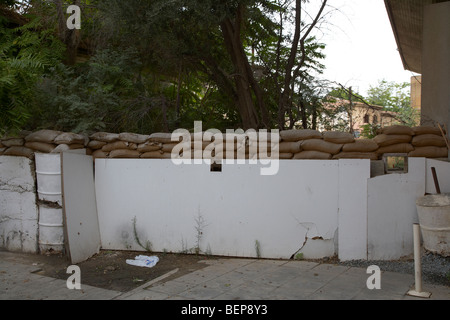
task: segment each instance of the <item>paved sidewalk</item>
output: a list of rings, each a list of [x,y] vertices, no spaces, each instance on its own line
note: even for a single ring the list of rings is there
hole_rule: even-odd
[[[381,272],[381,290],[368,290],[366,283],[370,276],[365,269],[302,261],[259,260],[253,259],[221,259],[204,261],[209,265],[202,269],[166,282],[164,276],[147,283],[136,289],[126,293],[92,287],[82,284],[82,290],[68,290],[65,281],[34,274],[37,268],[11,259],[3,259],[0,251],[0,300],[77,300],[81,299],[96,300],[378,300],[401,300],[405,299],[426,300],[405,295],[414,285],[414,276],[389,272]],[[423,290],[432,293],[431,300],[450,300],[450,287],[423,284]],[[175,269],[172,274],[177,274]]]

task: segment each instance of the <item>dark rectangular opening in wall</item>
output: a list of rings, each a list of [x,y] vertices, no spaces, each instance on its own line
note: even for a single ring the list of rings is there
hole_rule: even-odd
[[[210,171],[213,172],[222,172],[222,164],[220,163],[213,162],[211,165]]]

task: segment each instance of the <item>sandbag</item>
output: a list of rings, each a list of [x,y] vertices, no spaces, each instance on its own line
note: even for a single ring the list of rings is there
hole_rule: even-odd
[[[114,150],[127,149],[131,150],[135,150],[137,149],[137,145],[136,144],[123,141],[115,141],[117,142],[113,142],[109,143],[102,147],[102,151],[106,152],[110,152]]]
[[[119,140],[119,134],[102,132],[98,132],[91,135],[90,138],[92,140],[96,140],[109,143],[114,142]]]
[[[145,142],[147,143],[139,144],[137,147],[137,151],[144,153],[148,152],[157,151],[161,149],[162,148],[162,144],[161,143],[149,142]]]
[[[161,151],[167,153],[171,153],[173,148],[178,145],[178,143],[174,143],[166,144],[168,143],[164,144],[163,144],[161,148]]]
[[[279,145],[279,152],[282,153],[291,153],[293,154],[301,152],[301,146],[302,142],[300,141],[296,141],[298,142],[281,142]]]
[[[396,153],[408,153],[414,151],[414,147],[410,144],[408,143],[399,143],[401,144],[396,144],[383,147],[380,147],[376,152],[377,154]]]
[[[323,139],[326,141],[339,144],[344,144],[351,143],[355,141],[353,134],[344,132],[324,132],[323,135]]]
[[[151,134],[148,140],[148,141],[152,142],[167,143],[171,143],[178,142],[182,140],[182,137],[179,137],[179,141],[172,141],[172,134],[170,133],[153,133],[155,134]]]
[[[293,159],[300,160],[309,160],[307,159],[314,160],[329,160],[332,158],[332,154],[318,151],[303,151],[294,155]]]
[[[382,134],[377,136],[373,139],[380,147],[381,147],[398,144],[403,143],[409,143],[413,140],[411,135],[392,135]]]
[[[418,126],[413,128],[412,129],[415,135],[422,135],[427,134],[442,135],[441,131],[439,128],[430,126]]]
[[[307,151],[319,151],[325,153],[333,154],[338,154],[341,150],[343,146],[342,144],[337,144],[317,139],[310,139],[312,140],[307,140],[303,141],[301,146],[302,150]]]
[[[1,145],[5,147],[19,146],[23,146],[25,142],[23,138],[9,138],[11,139],[2,140],[2,142],[0,144]]]
[[[100,149],[96,150],[92,153],[93,158],[96,159],[101,159],[108,158],[109,153],[105,152]]]
[[[38,142],[49,143],[53,143],[56,138],[62,133],[61,131],[47,130],[43,130],[32,133],[25,137],[25,141],[28,142]]]
[[[5,156],[17,156],[26,157],[32,159],[34,156],[34,151],[31,149],[26,147],[20,146],[13,146],[4,151],[3,154]]]
[[[109,154],[109,158],[139,158],[141,154],[137,151],[136,150],[122,149],[115,149],[117,150],[112,150]]]
[[[373,152],[342,152],[338,154],[333,156],[333,159],[363,159],[378,160],[378,154]]]
[[[96,150],[100,149],[107,144],[107,142],[95,140],[91,140],[88,144],[88,147],[94,150]]]
[[[69,145],[65,144],[59,144],[56,148],[55,147],[51,153],[55,154],[58,153],[63,153],[70,150],[70,149]]]
[[[38,151],[45,153],[51,153],[56,147],[56,145],[48,143],[40,142],[26,142],[24,146],[33,150]]]
[[[62,133],[55,138],[54,143],[59,144],[65,144],[69,145],[74,144],[81,144],[84,146],[86,142],[86,137],[80,134],[70,133]]]
[[[83,149],[85,148],[84,144],[70,144],[69,146],[70,150],[74,150]]]
[[[428,147],[418,147],[413,151],[408,154],[408,157],[415,157],[434,158],[447,158],[448,156],[448,150],[446,147],[440,148],[442,147],[435,147],[432,146]]]
[[[385,127],[380,130],[381,132],[381,134],[392,135],[406,135],[413,136],[414,134],[414,132],[412,128],[411,127],[396,125],[393,126]]]
[[[148,135],[143,135],[132,133],[121,133],[119,134],[119,138],[121,141],[132,142],[130,143],[140,144],[144,143],[151,137]]]
[[[322,139],[322,135],[319,131],[315,130],[305,129],[307,130],[289,130],[281,131],[280,133],[281,141],[292,142],[300,141],[304,140],[313,139]]]
[[[279,153],[279,159],[283,160],[292,159],[294,156],[294,154],[292,153]]]
[[[412,145],[416,147],[424,147],[429,146],[442,147],[446,147],[446,142],[444,138],[440,135],[428,134],[421,134],[423,135],[418,135],[412,138]]]
[[[343,152],[372,152],[376,151],[379,147],[377,143],[374,140],[370,139],[359,139],[352,143],[344,144],[343,148],[342,149]]]

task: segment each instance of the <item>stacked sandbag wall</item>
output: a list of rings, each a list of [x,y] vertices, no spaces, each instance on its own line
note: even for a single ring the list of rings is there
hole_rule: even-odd
[[[447,142],[442,133],[441,129],[432,127],[418,127],[392,126],[381,129],[375,139],[355,139],[352,134],[340,132],[321,132],[314,130],[288,130],[280,132],[279,143],[279,158],[283,160],[287,159],[296,160],[325,160],[348,159],[364,159],[377,160],[382,159],[383,154],[406,154],[410,157],[441,158],[447,158],[448,154]],[[70,150],[86,150],[86,154],[91,155],[95,158],[124,159],[171,159],[173,148],[179,144],[173,141],[171,133],[156,133],[149,135],[144,135],[132,133],[112,133],[100,132],[87,136],[79,134],[48,130],[43,130],[32,133],[24,133],[18,137],[5,137],[0,140],[0,155],[34,158],[34,153],[58,153]],[[225,159],[228,157],[228,153],[235,158],[255,159],[255,155],[251,155],[253,150],[267,150],[268,157],[274,142],[259,146],[255,149],[251,141],[247,140],[240,143],[235,143],[232,150],[223,149],[223,153],[216,154],[207,148],[212,143],[205,141],[201,143],[202,149],[206,151],[200,155],[194,152],[194,135],[191,133],[191,158],[197,158],[210,155]],[[226,146],[224,135],[224,146]]]

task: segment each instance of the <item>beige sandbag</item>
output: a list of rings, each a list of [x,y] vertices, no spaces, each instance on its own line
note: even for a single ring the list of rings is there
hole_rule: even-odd
[[[333,154],[338,154],[341,150],[343,146],[342,144],[337,144],[317,139],[310,139],[312,140],[307,140],[303,141],[301,146],[302,150],[307,151],[319,151],[325,153]]]
[[[398,125],[394,125],[394,126],[385,127],[381,129],[381,134],[392,135],[407,135],[411,136],[414,135],[414,132],[412,128],[410,127]]]
[[[96,159],[101,159],[108,158],[109,153],[105,152],[100,149],[93,151],[92,154],[93,158]]]
[[[151,134],[148,140],[148,141],[152,142],[167,143],[171,143],[178,142],[182,140],[182,137],[179,137],[179,141],[172,141],[172,134],[170,133],[153,133],[155,134]]]
[[[85,148],[84,144],[70,144],[69,146],[70,150],[74,150],[83,149]]]
[[[342,152],[338,154],[334,156],[333,155],[333,159],[363,159],[378,160],[378,158],[379,158],[377,154],[373,152]]]
[[[279,159],[284,160],[292,159],[294,156],[294,154],[292,153],[279,153]]]
[[[119,140],[119,134],[103,132],[99,132],[91,135],[90,138],[92,140],[96,140],[109,143],[114,142]]]
[[[315,130],[305,129],[307,130],[289,130],[281,131],[280,133],[281,141],[293,142],[298,141],[312,139],[322,139],[322,135],[319,131]]]
[[[302,142],[300,141],[296,141],[298,142],[281,142],[279,145],[279,152],[282,153],[291,153],[293,154],[301,152],[301,146]]]
[[[53,143],[56,137],[57,138],[62,133],[61,131],[47,130],[43,130],[32,133],[25,137],[26,142],[38,142],[49,143]]]
[[[123,141],[130,142],[134,143],[139,144],[145,143],[150,137],[149,135],[143,135],[132,133],[120,133],[119,135],[119,139]]]
[[[434,158],[447,158],[448,156],[448,150],[446,147],[440,148],[442,147],[435,147],[432,146],[428,147],[418,147],[413,151],[408,154],[409,157],[415,157]]]
[[[163,144],[161,148],[161,151],[167,153],[171,153],[173,148],[178,145],[178,143],[174,143],[166,144],[168,143],[164,144]]]
[[[3,155],[6,156],[18,156],[30,158],[30,159],[34,157],[34,152],[33,150],[26,147],[20,146],[12,146],[3,152]]]
[[[353,134],[344,132],[333,132],[329,131],[331,132],[324,132],[323,135],[323,139],[326,141],[339,144],[344,144],[351,143],[355,141]]]
[[[303,151],[294,155],[293,159],[298,160],[305,160],[309,159],[314,160],[328,160],[332,158],[332,154],[318,151]]]
[[[352,143],[344,144],[343,148],[342,149],[343,152],[372,152],[376,151],[379,147],[377,143],[374,140],[370,139],[359,139]]]
[[[137,147],[137,151],[144,153],[148,152],[157,151],[161,149],[162,148],[162,144],[161,143],[149,142],[145,142],[147,143],[139,144]]]
[[[55,154],[58,153],[63,153],[70,150],[70,149],[69,145],[65,144],[59,144],[51,153]]]
[[[413,140],[411,135],[392,135],[382,134],[377,136],[373,139],[380,147],[381,147],[398,144],[403,143],[409,143]]]
[[[25,142],[23,138],[8,138],[10,139],[2,140],[2,143],[1,141],[0,145],[2,145],[5,147],[19,146],[23,146]]]
[[[6,147],[0,147],[0,155],[3,155],[4,151],[8,150],[7,149]]]
[[[100,149],[107,144],[107,142],[95,140],[91,140],[88,144],[88,147],[94,150],[96,150]]]
[[[141,154],[137,151],[136,150],[122,149],[115,149],[117,150],[112,150],[109,154],[109,158],[139,158]]]
[[[411,144],[407,143],[399,143],[401,144],[397,144],[381,147],[376,151],[377,154],[396,153],[408,153],[412,151],[414,151],[414,147]]]
[[[38,151],[45,153],[51,153],[56,147],[56,145],[48,143],[40,142],[26,142],[25,145],[25,147]]]
[[[421,135],[428,134],[432,134],[441,136],[441,131],[439,128],[430,126],[419,126],[412,128],[412,129],[415,135]]]
[[[421,134],[423,135],[418,135],[414,137],[413,136],[412,144],[413,146],[418,147],[434,146],[437,147],[446,147],[446,142],[444,138],[440,135],[428,134]]]
[[[4,148],[7,146],[3,145],[2,141],[1,140],[0,143],[0,148]]]
[[[54,143],[59,144],[65,144],[69,145],[74,144],[81,144],[84,146],[86,141],[86,137],[84,135],[72,133],[62,133],[55,138]]]
[[[102,151],[106,152],[110,152],[113,150],[127,149],[131,150],[135,150],[137,149],[137,145],[136,144],[123,141],[115,141],[117,142],[113,142],[109,143],[102,147]]]
[[[150,151],[152,152],[148,152],[141,154],[140,158],[145,159],[171,159],[171,154],[169,153],[165,153],[158,151]]]

